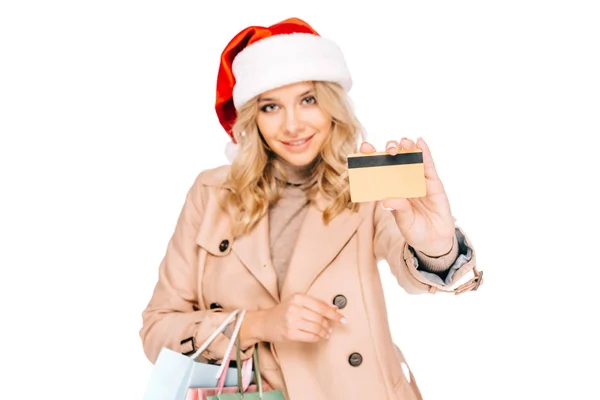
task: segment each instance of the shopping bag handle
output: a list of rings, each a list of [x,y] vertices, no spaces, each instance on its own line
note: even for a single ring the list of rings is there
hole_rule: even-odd
[[[205,351],[206,349],[215,338],[224,331],[231,322],[237,315],[239,312],[239,310],[235,310],[229,314],[229,315],[217,329],[204,341],[197,351],[193,353],[190,357],[194,360],[199,357],[201,353]]]
[[[247,310],[242,310],[238,315],[234,329],[223,359],[219,370],[216,376],[218,380],[218,393],[220,394],[224,385],[225,380],[229,365],[229,361],[231,357],[232,350],[235,343],[238,343],[239,348],[239,331],[245,315]],[[238,372],[238,376],[241,372],[242,368],[242,363],[238,360],[237,368]],[[242,386],[242,380],[240,376],[237,383]]]
[[[222,323],[203,343],[191,357],[192,359],[196,359],[210,344],[218,335],[224,331],[234,318],[237,318],[234,329],[222,362],[216,377],[218,380],[218,394],[221,394],[225,381],[229,365],[229,362],[233,348],[234,343],[238,343],[238,352],[239,350],[239,332],[246,310],[236,310],[230,313],[226,319]],[[242,363],[240,361],[240,356],[237,357],[238,385],[243,393],[249,385],[252,371],[252,366],[253,358],[250,358]],[[244,375],[242,378],[242,370]]]
[[[260,370],[259,358],[258,351],[259,350],[258,343],[255,343],[252,358],[249,359],[249,361],[254,361],[252,368],[255,373],[255,379],[257,387],[260,400],[264,399],[263,398],[263,393],[262,378]],[[241,384],[242,378],[242,374],[241,369],[238,368],[238,390],[241,395],[248,388],[243,388]],[[237,363],[240,364],[241,356],[241,348],[239,336],[238,335],[236,342],[237,342],[236,351],[236,355]]]
[[[258,347],[258,342],[255,346],[253,356],[254,362],[254,366],[256,378],[257,386],[259,394],[259,398],[262,400],[263,398],[262,376],[261,376],[259,360]]]

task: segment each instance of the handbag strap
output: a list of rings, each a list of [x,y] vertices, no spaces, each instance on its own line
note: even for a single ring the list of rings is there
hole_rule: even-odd
[[[223,322],[202,344],[197,351],[193,353],[190,357],[195,360],[200,354],[206,350],[206,349],[215,338],[225,330],[232,320],[236,317],[240,310],[234,310]]]

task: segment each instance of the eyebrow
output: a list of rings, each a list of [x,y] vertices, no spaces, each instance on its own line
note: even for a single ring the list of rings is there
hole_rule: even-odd
[[[259,103],[264,102],[272,102],[277,100],[273,98],[261,97],[258,100]],[[310,89],[305,92],[297,96],[298,97],[303,97],[314,92],[314,89]]]

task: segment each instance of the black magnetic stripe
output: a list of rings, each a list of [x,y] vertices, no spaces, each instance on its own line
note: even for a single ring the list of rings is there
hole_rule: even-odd
[[[351,157],[348,158],[348,167],[351,168],[377,167],[382,166],[389,166],[407,164],[423,163],[422,152],[416,152],[414,153],[401,153],[394,155],[377,155],[373,156]]]

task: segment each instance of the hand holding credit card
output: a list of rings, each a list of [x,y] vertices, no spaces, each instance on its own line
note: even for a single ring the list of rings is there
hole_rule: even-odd
[[[394,140],[388,141],[385,152],[377,152],[372,144],[365,142],[360,146],[359,153],[348,155],[348,169],[350,185],[350,194],[352,202],[380,202],[380,207],[390,210],[404,239],[413,247],[431,256],[445,255],[453,246],[455,231],[454,219],[444,187],[437,173],[428,145],[420,138],[415,142],[404,137],[400,142]]]

